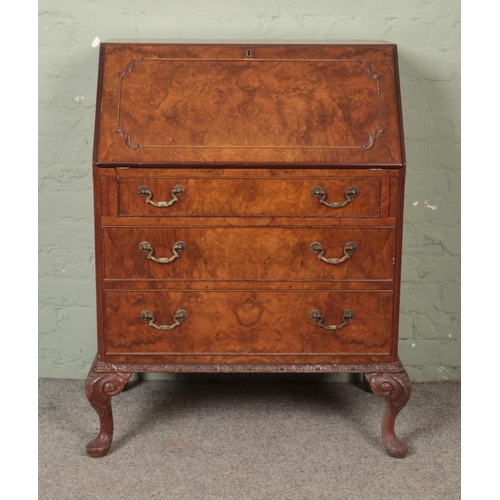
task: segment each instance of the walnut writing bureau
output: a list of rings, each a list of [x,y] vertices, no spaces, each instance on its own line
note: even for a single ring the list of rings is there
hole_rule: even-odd
[[[395,418],[410,398],[411,384],[398,358],[398,329],[405,160],[396,46],[388,43],[201,43],[117,42],[101,43],[93,165],[95,226],[98,338],[98,354],[87,378],[86,395],[100,418],[100,433],[86,448],[91,457],[106,455],[114,433],[110,399],[121,392],[134,372],[361,372],[375,393],[384,397],[386,405],[382,423],[382,440],[390,456],[405,457],[408,448],[394,433]]]

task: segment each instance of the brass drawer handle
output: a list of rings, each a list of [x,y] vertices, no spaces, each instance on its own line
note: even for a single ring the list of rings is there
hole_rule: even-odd
[[[323,317],[318,310],[314,310],[309,313],[309,318],[317,322],[317,326],[321,327],[328,330],[338,330],[348,325],[348,321],[355,318],[355,311],[350,309],[344,312],[342,318],[342,324],[338,325],[323,325]]]
[[[327,195],[321,186],[316,186],[312,188],[311,193],[315,198],[320,198],[319,202],[331,208],[341,208],[345,206],[349,203],[360,194],[360,189],[356,186],[352,186],[348,188],[345,194],[345,201],[341,202],[337,202],[329,203],[325,201]]]
[[[181,184],[174,186],[171,192],[172,199],[170,201],[156,202],[151,200],[153,195],[147,186],[139,186],[138,191],[139,196],[147,197],[145,202],[150,204],[156,207],[164,208],[169,207],[179,200],[179,197],[185,193],[185,189]]]
[[[142,320],[149,321],[149,326],[153,327],[159,330],[171,330],[179,326],[181,322],[186,320],[188,316],[187,311],[181,309],[176,312],[173,318],[174,322],[172,325],[160,325],[156,324],[154,316],[151,311],[147,310],[143,310],[140,315]]]
[[[153,256],[154,249],[150,243],[146,241],[140,242],[139,249],[143,252],[148,252],[147,259],[153,260],[155,262],[162,264],[167,264],[179,257],[179,254],[186,250],[187,246],[185,242],[181,241],[177,241],[172,248],[173,256],[168,258],[157,258]]]
[[[340,258],[325,258],[324,255],[325,251],[322,246],[319,242],[313,242],[310,246],[310,250],[315,253],[319,253],[318,258],[319,259],[329,264],[339,264],[350,258],[351,254],[356,251],[357,247],[356,243],[352,242],[347,243],[344,248],[344,256]]]

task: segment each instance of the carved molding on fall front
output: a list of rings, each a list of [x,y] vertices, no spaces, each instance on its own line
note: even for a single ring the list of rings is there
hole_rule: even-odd
[[[373,70],[370,63],[369,63],[367,59],[363,58],[357,59],[357,63],[363,64],[365,73],[367,76],[375,80],[381,79],[381,75]]]
[[[366,151],[371,150],[374,146],[377,138],[384,133],[384,129],[383,128],[379,128],[369,134],[368,142],[367,143],[362,145],[361,148]]]
[[[117,134],[123,139],[128,148],[132,150],[136,150],[139,149],[140,145],[139,144],[135,144],[132,140],[131,134],[127,132],[122,129],[117,125],[115,132]]]
[[[143,62],[144,58],[140,56],[138,57],[134,57],[124,69],[118,72],[119,75],[121,79],[125,78],[126,77],[132,73],[135,68],[136,63],[139,62]]]

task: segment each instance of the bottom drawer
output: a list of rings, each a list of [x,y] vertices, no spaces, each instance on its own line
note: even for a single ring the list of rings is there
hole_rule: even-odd
[[[392,291],[276,291],[105,291],[105,354],[110,355],[126,354],[157,355],[256,355],[271,354],[275,356],[297,354],[318,355],[341,354],[355,355],[372,354],[389,354],[391,350],[392,308]]]

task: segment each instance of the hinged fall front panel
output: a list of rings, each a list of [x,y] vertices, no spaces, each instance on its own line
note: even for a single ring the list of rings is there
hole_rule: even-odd
[[[327,46],[227,45],[165,45],[103,44],[101,67],[102,88],[98,97],[98,116],[99,138],[94,158],[99,164],[118,163],[152,163],[200,162],[257,164],[272,163],[384,164],[397,165],[402,164],[399,111],[396,83],[394,46],[331,45]]]

